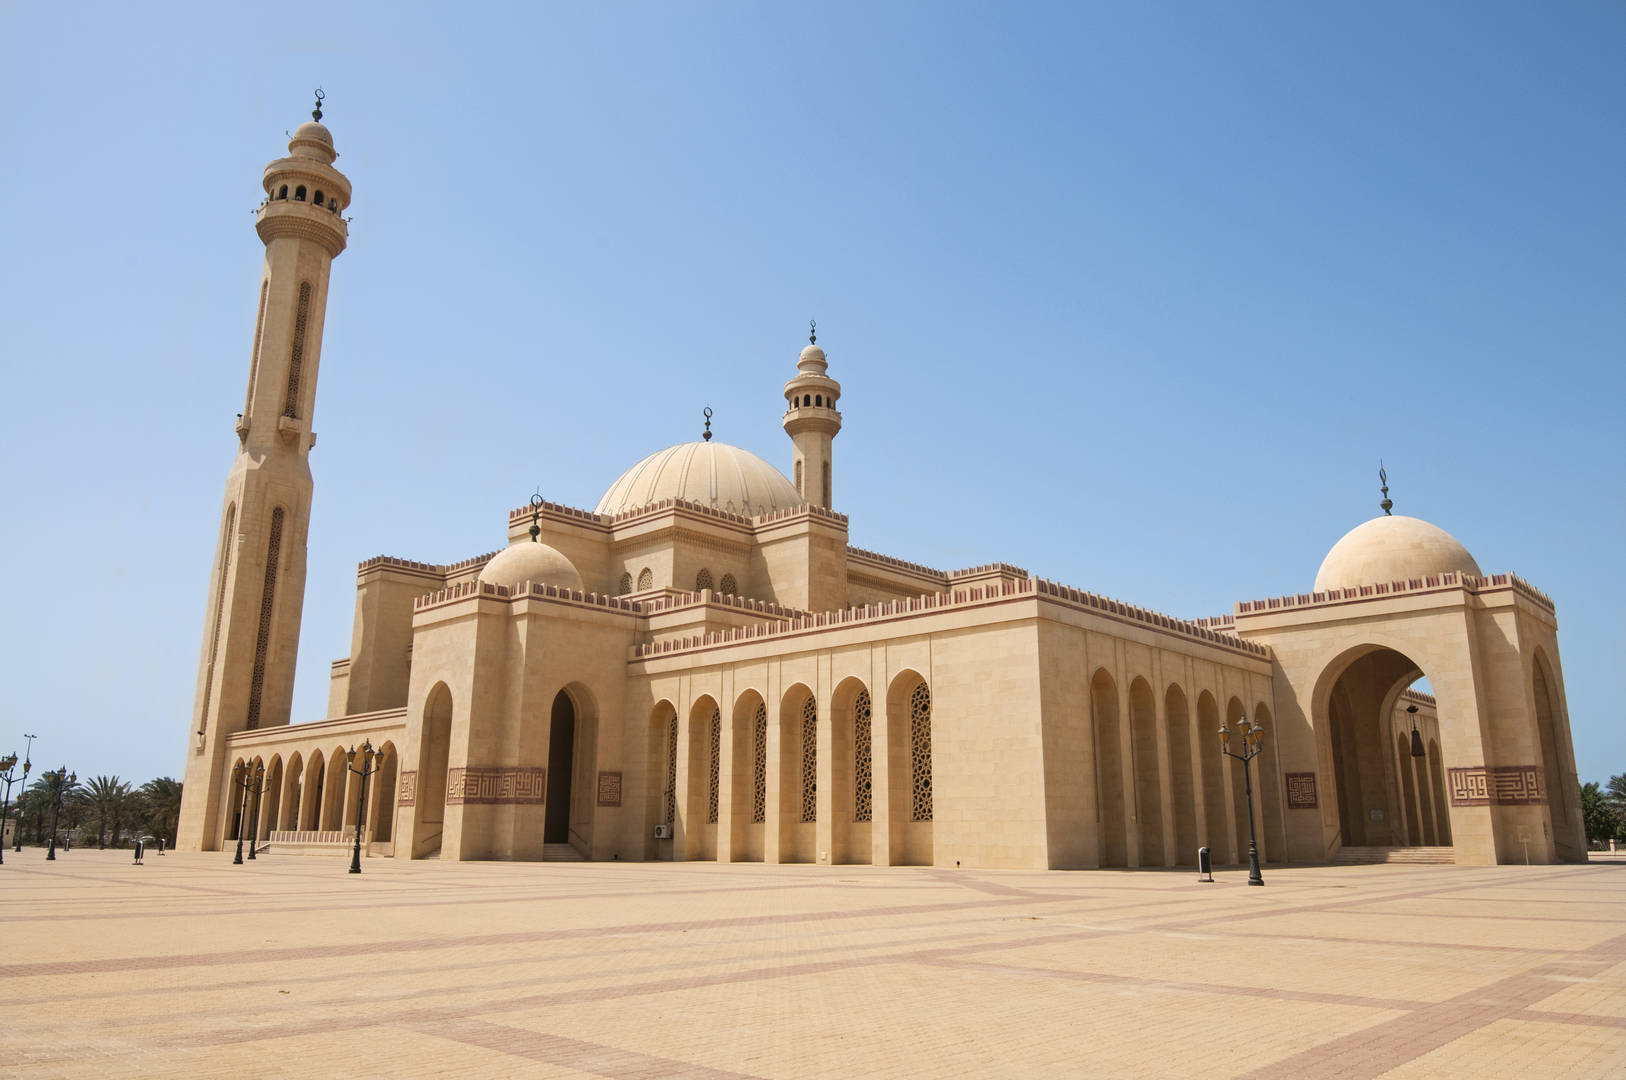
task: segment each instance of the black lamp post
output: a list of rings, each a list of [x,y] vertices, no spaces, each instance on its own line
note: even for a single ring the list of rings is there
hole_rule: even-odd
[[[233,782],[240,790],[237,824],[237,844],[233,865],[242,865],[244,861],[243,852],[243,841],[248,822],[248,796],[251,789],[250,766],[246,762],[234,771]]]
[[[259,816],[265,785],[265,772],[263,762],[256,762],[252,784],[248,787],[245,797],[250,794],[253,796],[253,809],[249,829],[249,848],[248,859],[252,860],[256,859],[257,837]]]
[[[1219,732],[1222,745],[1222,754],[1242,762],[1245,776],[1245,793],[1248,811],[1250,872],[1248,882],[1249,886],[1263,886],[1257,850],[1254,817],[1251,794],[1251,777],[1249,763],[1262,752],[1264,731],[1261,725],[1252,722],[1244,715],[1239,718],[1237,728],[1243,739],[1243,751],[1240,755],[1229,751],[1231,732],[1223,722]]]
[[[9,796],[13,784],[20,780],[25,782],[32,763],[25,759],[21,776],[15,775],[13,771],[19,757],[13,753],[0,760],[0,781],[5,784],[4,800],[0,802],[0,864],[3,864],[4,836],[4,828],[9,808]],[[19,818],[18,826],[20,847],[21,818]]]
[[[54,861],[56,857],[56,838],[61,805],[66,789],[76,783],[76,773],[67,773],[65,766],[60,766],[57,771],[45,773],[52,796],[52,825],[47,856],[47,861]]]
[[[25,745],[24,766],[24,775],[25,779],[31,765],[31,743],[38,735],[24,733],[24,738],[28,741]],[[14,852],[21,854],[23,825],[21,797],[19,797],[19,817],[17,825]]]
[[[355,838],[350,873],[361,873],[360,853],[366,796],[366,782],[368,777],[378,771],[382,764],[382,754],[375,751],[370,744],[370,740],[364,740],[362,748],[362,766],[359,770],[354,763],[357,756],[357,751],[353,744],[347,754],[347,770],[361,777],[359,788]]]

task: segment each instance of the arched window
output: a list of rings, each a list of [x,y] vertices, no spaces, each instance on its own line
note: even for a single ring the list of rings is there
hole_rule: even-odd
[[[803,461],[797,460],[794,465],[794,485],[798,494],[805,497],[805,493],[803,489]]]
[[[313,203],[314,205],[319,207],[324,205],[324,193],[319,189],[314,192]]]
[[[815,395],[814,405],[818,407],[823,407],[823,402],[822,395]]]
[[[823,496],[822,505],[828,508],[831,504],[831,485],[830,464],[827,460],[822,466],[823,476]]]
[[[854,745],[854,822],[872,822],[873,805],[872,792],[872,704],[868,690],[860,690],[854,701],[853,733]]]
[[[265,573],[248,704],[246,728],[258,729],[274,607],[277,575],[285,510],[280,506],[273,509],[265,565]]]
[[[714,588],[713,580],[711,575],[709,569],[704,568],[699,571],[696,578],[695,585],[695,591],[710,589]]]
[[[720,582],[719,587],[721,592],[726,595],[737,595],[737,583],[735,577],[731,574],[725,573]]]
[[[640,571],[637,581],[637,589],[641,591],[646,590],[653,587],[653,580],[652,571],[646,567]]]
[[[295,188],[294,197],[296,201],[305,201],[307,190],[304,185],[300,185]]]
[[[766,789],[766,756],[767,716],[765,703],[759,703],[753,719],[753,808],[752,823],[762,823],[765,819]]]
[[[929,689],[924,682],[915,688],[910,699],[911,764],[912,772],[912,806],[911,821],[931,821],[933,816],[931,744],[931,702]]]
[[[707,822],[711,824],[717,823],[719,814],[720,759],[721,731],[720,709],[714,709],[710,722],[710,752],[709,767],[708,812]]]
[[[811,406],[811,395],[804,395],[803,402],[803,406]]]
[[[289,192],[288,186],[285,184],[280,187],[276,197],[280,200],[286,200]]]
[[[801,817],[802,822],[815,822],[817,805],[816,792],[817,708],[814,699],[810,694],[804,702],[802,709],[802,741],[801,754],[802,776]]]
[[[676,794],[676,760],[678,744],[678,721],[675,715],[668,721],[667,743],[666,782],[664,814],[664,823],[670,828],[675,822]]]
[[[617,595],[625,595],[631,592],[633,583],[633,579],[629,571],[621,575],[618,584]]]
[[[299,288],[292,345],[290,351],[287,385],[283,415],[290,418],[296,418],[301,395],[301,379],[303,354],[312,288],[310,282],[301,282]]]

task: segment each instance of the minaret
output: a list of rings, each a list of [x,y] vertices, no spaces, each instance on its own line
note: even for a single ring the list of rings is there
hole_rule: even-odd
[[[807,503],[825,508],[832,506],[832,440],[841,431],[842,417],[835,407],[841,392],[840,384],[828,376],[825,352],[816,345],[816,323],[810,322],[810,344],[800,352],[797,374],[783,389],[788,405],[782,424],[793,443],[793,483]]]
[[[308,524],[313,485],[307,457],[317,437],[311,429],[331,262],[346,246],[347,228],[343,213],[351,201],[351,183],[331,165],[337,156],[329,130],[321,124],[321,90],[311,120],[299,127],[288,144],[289,154],[268,164],[262,182],[266,197],[257,212],[256,229],[265,246],[245,403],[234,428],[240,445],[226,481],[221,528],[210,581],[194,710],[190,727],[178,846],[188,850],[215,849],[230,826],[230,770],[225,737],[244,730],[288,724],[302,609]]]

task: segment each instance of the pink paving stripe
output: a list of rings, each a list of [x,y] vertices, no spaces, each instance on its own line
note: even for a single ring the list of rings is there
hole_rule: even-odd
[[[515,1027],[466,1018],[425,1021],[408,1025],[412,1030],[465,1045],[496,1051],[515,1057],[606,1077],[657,1080],[762,1080],[753,1074],[735,1072]]]

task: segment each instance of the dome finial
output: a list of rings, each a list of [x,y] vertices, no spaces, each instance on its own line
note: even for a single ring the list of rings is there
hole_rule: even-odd
[[[816,320],[810,319],[810,344],[816,344]]]
[[[544,502],[538,488],[529,501],[532,508],[532,522],[529,531],[532,542],[539,542],[540,529],[539,524],[539,511]]]
[[[1386,515],[1390,515],[1392,510],[1393,502],[1388,496],[1389,489],[1388,488],[1386,471],[1380,458],[1380,468],[1379,473],[1382,493],[1384,497],[1380,503],[1380,506]]]
[[[325,98],[325,92],[319,87],[314,90],[315,100],[315,105],[312,112],[313,121],[320,122],[322,119],[322,103]]]
[[[711,424],[711,419],[713,415],[712,409],[708,406],[703,408],[703,414],[705,418],[705,428],[702,436],[704,441],[708,442],[712,439]]]

